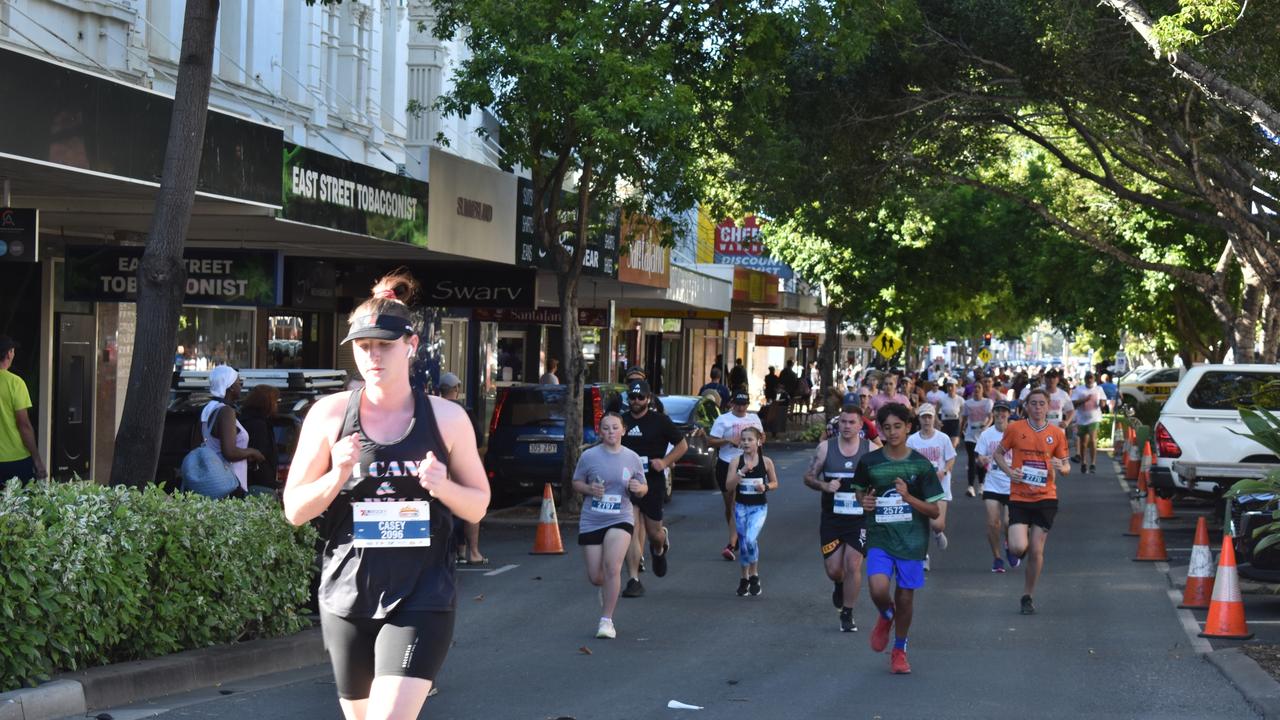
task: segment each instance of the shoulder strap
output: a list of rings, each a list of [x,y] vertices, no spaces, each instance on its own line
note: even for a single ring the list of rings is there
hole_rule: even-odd
[[[443,461],[447,469],[449,462],[449,450],[440,430],[439,423],[434,411],[430,397],[423,393],[417,393],[419,400],[424,406],[422,413],[422,417],[428,426],[431,433],[442,456],[440,459]]]
[[[344,413],[344,418],[338,439],[342,438],[359,430],[359,404],[363,392],[363,388],[351,390]]]

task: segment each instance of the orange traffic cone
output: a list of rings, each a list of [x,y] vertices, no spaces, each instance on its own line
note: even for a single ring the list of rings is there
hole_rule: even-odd
[[[1148,490],[1147,500],[1144,510],[1143,521],[1139,536],[1137,556],[1132,560],[1139,561],[1167,561],[1168,559],[1163,533],[1159,526],[1158,513],[1155,503],[1154,491]]]
[[[540,516],[534,547],[531,554],[565,554],[558,524],[551,484],[545,483]]]
[[[1159,518],[1163,520],[1176,518],[1174,511],[1171,498],[1164,498],[1157,495],[1156,501]]]
[[[1127,537],[1138,537],[1141,531],[1143,521],[1144,509],[1145,505],[1140,504],[1136,510],[1132,513],[1128,531],[1123,534]]]
[[[1138,449],[1136,443],[1136,433],[1132,427],[1128,427],[1127,432],[1128,438],[1126,442],[1127,452],[1125,459],[1125,479],[1129,481],[1135,481],[1138,479],[1139,459]]]
[[[1247,640],[1254,636],[1247,629],[1241,593],[1239,587],[1236,564],[1231,535],[1224,535],[1223,543],[1212,597],[1204,629],[1200,637]]]
[[[1201,516],[1198,520],[1182,602],[1178,608],[1204,609],[1209,607],[1213,592],[1214,583],[1213,570],[1213,558],[1209,546],[1207,526],[1205,518]]]
[[[1144,443],[1138,474],[1138,492],[1145,493],[1149,486],[1150,470],[1152,462],[1152,455],[1150,442]]]

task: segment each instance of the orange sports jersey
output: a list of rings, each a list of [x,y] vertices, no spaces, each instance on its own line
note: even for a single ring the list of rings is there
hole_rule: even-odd
[[[1070,456],[1065,432],[1058,426],[1051,424],[1038,432],[1032,429],[1027,420],[1021,420],[1009,424],[1002,438],[1001,447],[1012,452],[1012,467],[1023,471],[1022,481],[1011,483],[1010,501],[1021,502],[1033,502],[1057,499],[1054,470],[1051,458],[1065,459]]]

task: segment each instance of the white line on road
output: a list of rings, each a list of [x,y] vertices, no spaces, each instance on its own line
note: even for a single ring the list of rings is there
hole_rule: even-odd
[[[1173,604],[1178,617],[1190,642],[1191,648],[1198,654],[1206,654],[1212,652],[1212,646],[1208,640],[1199,636],[1200,627],[1194,616],[1190,610],[1176,608],[1182,600],[1181,595],[1175,590],[1170,589],[1167,594]]]
[[[486,577],[490,577],[498,575],[511,570],[517,568],[518,564],[509,564],[493,570],[484,574]]]

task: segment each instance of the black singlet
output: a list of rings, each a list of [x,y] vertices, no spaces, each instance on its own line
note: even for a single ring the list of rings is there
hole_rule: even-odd
[[[861,508],[857,503],[852,484],[855,471],[863,456],[867,453],[870,444],[865,438],[858,438],[858,450],[852,455],[845,455],[840,451],[839,436],[828,439],[826,457],[823,469],[823,481],[829,481],[837,478],[840,482],[840,491],[846,509],[851,510],[853,514],[835,512],[835,493],[821,491],[821,516],[824,524],[834,524],[847,525],[854,528],[861,527],[864,519]]]
[[[429,451],[446,464],[448,456],[428,397],[415,391],[415,414],[404,436],[391,445],[379,445],[362,432],[358,409],[363,390],[351,392],[339,438],[359,432],[360,453],[358,463],[343,489],[326,510],[320,528],[324,546],[319,595],[320,605],[329,612],[347,618],[384,618],[396,611],[448,611],[456,607],[456,588],[451,545],[453,518],[449,508],[429,495],[416,479],[416,468]],[[355,547],[353,533],[353,502],[429,501],[430,545],[423,547]]]
[[[745,467],[746,458],[745,453],[739,457],[738,470],[740,477],[753,481],[758,479],[768,483],[767,471],[763,453],[758,453],[756,464],[750,468]],[[744,493],[741,481],[735,490],[735,502],[746,505],[762,505],[767,504],[765,491]]]

